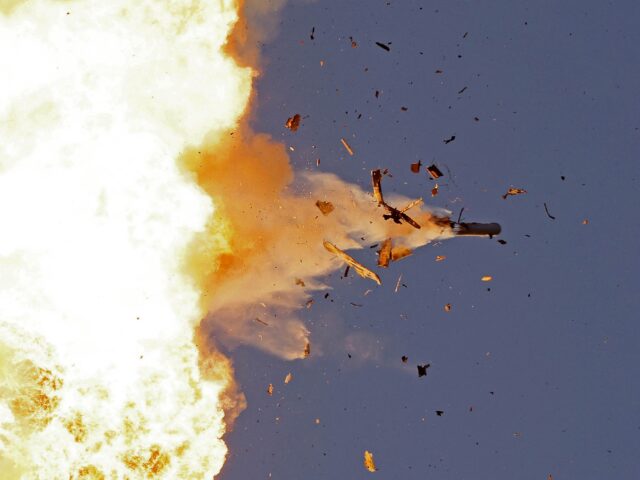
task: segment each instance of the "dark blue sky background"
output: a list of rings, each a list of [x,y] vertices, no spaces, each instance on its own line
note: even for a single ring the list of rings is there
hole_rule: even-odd
[[[639,283],[638,155],[640,151],[640,4],[634,1],[495,1],[325,0],[305,5],[289,5],[282,14],[279,35],[262,48],[266,67],[257,84],[258,97],[254,129],[270,133],[296,149],[290,155],[295,168],[332,172],[369,190],[371,168],[389,168],[394,177],[385,179],[385,190],[427,199],[427,203],[462,213],[467,221],[500,221],[506,245],[482,238],[460,238],[425,247],[381,273],[384,285],[365,297],[372,283],[358,277],[341,279],[338,272],[326,281],[334,288],[328,300],[318,293],[313,308],[304,312],[315,352],[308,360],[286,362],[247,347],[231,352],[248,405],[227,437],[231,452],[221,480],[274,479],[439,479],[565,479],[640,478]],[[410,162],[437,163],[445,173],[438,197],[430,198],[433,181],[409,171]],[[373,451],[379,471],[372,475],[362,466],[363,450]],[[282,126],[294,112],[305,117],[295,135]],[[528,190],[526,195],[501,199],[510,185]],[[427,376],[418,379],[416,363],[432,363]],[[356,151],[351,158],[339,142],[344,136]],[[375,248],[358,257],[375,263]],[[396,280],[401,273],[406,287],[394,292]],[[287,372],[294,374],[291,384],[282,383]],[[267,384],[274,383],[274,396],[266,395]],[[493,275],[493,282],[481,282],[482,275]],[[389,53],[374,43],[389,43]],[[555,219],[546,216],[544,202]]]

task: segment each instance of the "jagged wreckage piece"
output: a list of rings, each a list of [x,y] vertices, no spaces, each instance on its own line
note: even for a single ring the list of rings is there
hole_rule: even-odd
[[[389,213],[382,215],[385,220],[391,219],[396,223],[401,224],[403,221],[418,229],[422,228],[417,222],[405,213],[406,211],[423,202],[422,197],[411,202],[402,209],[398,209],[387,204],[384,200],[381,187],[381,181],[382,175],[381,171],[378,169],[371,171],[374,196],[379,206],[381,206]]]
[[[422,197],[411,202],[402,209],[397,209],[387,204],[384,200],[381,187],[382,172],[378,169],[371,172],[373,188],[373,193],[378,205],[383,207],[388,213],[383,215],[385,220],[392,219],[397,223],[406,222],[416,228],[421,228],[419,224],[405,213],[411,208],[422,203]],[[492,237],[501,233],[501,226],[497,223],[478,223],[474,222],[468,223],[453,222],[448,218],[437,218],[444,224],[448,223],[453,230],[456,236],[487,236]]]

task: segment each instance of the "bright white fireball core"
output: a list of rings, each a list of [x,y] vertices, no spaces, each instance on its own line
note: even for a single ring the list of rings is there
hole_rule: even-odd
[[[210,200],[176,166],[176,159],[187,145],[197,145],[208,131],[230,129],[243,111],[249,96],[250,75],[219,51],[236,17],[233,1],[54,1],[34,0],[20,5],[9,14],[0,13],[0,272],[0,472],[8,478],[38,479],[209,478],[221,468],[227,448],[220,439],[224,429],[219,397],[227,382],[204,380],[198,366],[198,351],[193,342],[193,328],[199,320],[198,290],[180,270],[180,256],[195,233],[202,231],[214,208]]]

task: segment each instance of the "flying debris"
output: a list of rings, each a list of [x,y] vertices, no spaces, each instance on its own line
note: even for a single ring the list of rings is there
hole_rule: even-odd
[[[323,244],[326,249],[340,258],[346,263],[355,269],[358,274],[364,278],[368,278],[374,281],[379,285],[381,285],[381,280],[377,274],[361,264],[354,259],[343,251],[330,242],[325,240]]]
[[[392,248],[391,253],[391,260],[393,261],[397,261],[413,254],[413,250],[405,246],[399,245],[401,246],[394,247]]]
[[[456,236],[488,236],[491,238],[495,235],[499,235],[501,232],[501,226],[497,223],[481,223],[471,222],[467,223],[463,222],[462,223],[452,222],[450,224]]]
[[[456,139],[456,136],[454,135],[453,135],[449,138],[442,141],[446,144],[448,144],[452,142]]]
[[[438,416],[442,416],[444,415],[444,411],[440,410],[436,410],[436,415]]]
[[[402,274],[400,274],[397,280],[394,291],[396,293],[398,292],[401,285],[403,285],[401,282],[402,278]]]
[[[493,277],[488,275],[486,275],[481,278],[481,281],[486,282],[492,281]]]
[[[403,363],[407,363],[408,359],[409,358],[405,355],[404,354],[401,358],[401,360]]]
[[[301,118],[300,114],[296,114],[292,117],[289,117],[284,126],[293,132],[295,132],[298,130],[300,123]]]
[[[438,262],[442,261],[446,259],[446,256],[442,255],[438,255],[435,257],[435,261]]]
[[[452,305],[449,303],[448,303],[444,306],[444,310],[447,312],[450,312],[452,308]]]
[[[377,46],[378,46],[386,51],[390,51],[390,47],[386,44],[379,42],[375,42]]]
[[[427,375],[427,370],[430,366],[430,364],[428,362],[427,364],[421,365],[417,365],[418,375],[418,377],[422,377]]]
[[[303,353],[303,358],[308,358],[311,354],[311,347],[310,342],[305,343],[305,347]]]
[[[421,168],[422,163],[423,162],[419,161],[416,163],[412,163],[410,166],[410,168],[411,172],[415,173],[419,173]]]
[[[293,377],[292,373],[289,372],[285,377],[284,379],[284,383],[286,384],[290,383]]]
[[[527,193],[527,191],[523,189],[510,187],[508,190],[503,196],[502,194],[502,198],[505,199],[509,196],[514,196]]]
[[[382,243],[380,250],[378,250],[378,266],[386,268],[388,267],[391,260],[392,253],[392,240],[389,238]]]
[[[274,390],[273,384],[270,383],[267,388],[267,394],[270,396],[274,395],[273,394],[273,388]]]
[[[341,138],[341,142],[345,149],[346,149],[350,156],[352,156],[354,155],[354,151],[353,150],[346,140],[343,138]]]
[[[427,166],[427,171],[431,176],[434,180],[443,176],[443,174],[435,164],[433,164],[428,167]]]
[[[376,472],[377,470],[372,453],[366,450],[365,449],[364,456],[364,467],[370,472]]]
[[[322,201],[318,200],[315,204],[320,211],[321,211],[324,216],[329,215],[335,208],[333,204],[331,202],[327,201]]]
[[[544,208],[547,215],[550,219],[555,220],[556,218],[556,217],[550,214],[548,207],[545,201],[544,206]]]
[[[383,215],[384,220],[392,219],[396,223],[400,224],[403,221],[418,229],[422,228],[415,220],[408,216],[405,212],[411,208],[423,202],[422,197],[411,202],[402,209],[398,209],[387,204],[384,200],[381,188],[381,182],[382,174],[380,170],[376,169],[371,172],[374,196],[379,206],[383,206],[388,213]]]

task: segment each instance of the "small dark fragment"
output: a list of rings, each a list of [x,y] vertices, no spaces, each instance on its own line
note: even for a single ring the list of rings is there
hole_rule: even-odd
[[[469,32],[465,32],[463,36],[463,38],[466,38],[467,37]]]
[[[401,358],[401,359],[403,363],[407,363],[408,359],[408,357],[404,355]]]
[[[351,47],[353,48],[357,48],[357,43],[351,35],[349,38],[351,42]]]
[[[390,51],[390,47],[387,45],[383,43],[379,42],[375,42],[377,46],[378,46],[386,51]]]
[[[362,304],[358,304],[353,302],[350,302],[350,306],[351,305],[355,307],[360,307],[364,306]]]
[[[350,265],[347,265],[345,269],[343,274],[343,278],[347,278],[350,270]]]
[[[315,204],[320,211],[321,211],[324,216],[328,215],[334,210],[334,206],[331,202],[318,200]]]
[[[416,174],[420,172],[421,165],[422,165],[421,161],[416,162],[418,163],[412,163],[410,167],[411,171],[411,172],[416,173]]]
[[[408,111],[408,108],[404,106],[402,106],[401,109],[401,111]]]
[[[381,91],[377,90],[375,92],[375,98],[379,98],[380,92]]]
[[[424,365],[417,365],[418,375],[420,377],[426,376],[427,374],[427,370],[430,366],[430,364],[428,363]]]
[[[268,326],[270,325],[268,323],[264,321],[259,318],[258,319],[256,316],[255,321],[263,325]]]
[[[474,121],[478,122],[480,120],[479,117],[475,116],[474,119]]]
[[[295,280],[295,284],[299,286],[304,287],[306,286],[305,282],[301,279],[300,278],[296,278]]]
[[[300,123],[301,118],[300,114],[296,114],[293,116],[288,118],[284,126],[293,132],[295,132],[298,130]]]
[[[440,410],[436,410],[436,415],[438,416],[442,416],[444,413],[444,411]]]
[[[564,175],[560,177],[562,181],[565,181],[566,177]]]
[[[459,89],[458,94],[461,94],[469,87],[465,86],[460,90]]]
[[[547,215],[550,219],[555,220],[556,218],[557,217],[553,216],[550,214],[546,203],[544,203],[544,205],[545,211]]]
[[[443,70],[438,69],[434,72],[437,74],[442,74],[443,72]]]
[[[442,141],[446,144],[448,144],[454,141],[456,137],[457,136],[453,135],[448,139],[445,139]]]
[[[327,299],[328,298],[330,294],[327,292],[326,294],[325,292],[324,298]]]
[[[432,166],[427,167],[427,171],[431,176],[431,177],[435,179],[439,178],[443,176],[443,174],[435,164],[430,165]]]
[[[508,190],[503,196],[502,194],[502,198],[505,199],[509,196],[514,196],[527,193],[527,191],[523,189],[510,187]]]
[[[313,40],[314,40],[315,27],[312,27],[311,33],[310,35],[310,39]]]
[[[496,241],[498,242],[498,243],[502,245],[506,245],[508,243],[504,240],[500,239]]]

